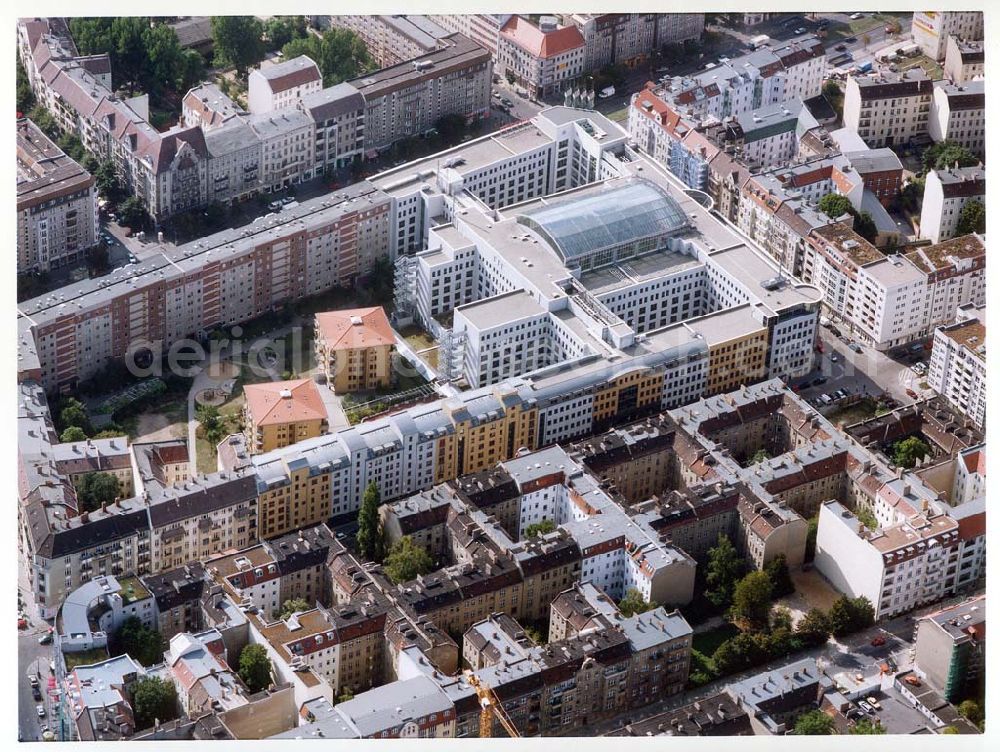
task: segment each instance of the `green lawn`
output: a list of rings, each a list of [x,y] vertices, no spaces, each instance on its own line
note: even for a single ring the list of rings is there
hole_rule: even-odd
[[[876,415],[876,401],[870,398],[865,398],[860,401],[848,407],[836,410],[826,415],[827,419],[835,425],[842,427],[847,426],[870,419]]]
[[[67,672],[71,671],[78,666],[83,665],[89,665],[101,662],[107,660],[109,656],[106,650],[102,648],[97,648],[88,651],[69,653],[64,654]]]
[[[693,640],[692,649],[697,651],[709,658],[713,655],[718,647],[724,642],[740,632],[733,624],[726,623],[716,628],[703,632],[697,632],[693,634]]]

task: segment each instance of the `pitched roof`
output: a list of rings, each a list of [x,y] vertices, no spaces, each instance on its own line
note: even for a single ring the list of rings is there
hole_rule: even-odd
[[[544,32],[528,20],[514,14],[500,30],[500,35],[538,58],[546,59],[558,56],[570,50],[584,47],[585,42],[578,28],[572,25],[548,32]]]
[[[256,426],[273,425],[316,420],[326,420],[327,413],[317,387],[311,379],[300,379],[296,380],[247,385],[244,388],[247,408]]]
[[[302,55],[295,58],[273,65],[260,68],[257,72],[267,81],[272,92],[281,92],[315,81],[321,81],[322,77],[316,63],[309,56]]]
[[[316,324],[327,347],[334,350],[349,349],[356,349],[395,344],[394,334],[384,310],[379,307],[324,312],[316,314]]]

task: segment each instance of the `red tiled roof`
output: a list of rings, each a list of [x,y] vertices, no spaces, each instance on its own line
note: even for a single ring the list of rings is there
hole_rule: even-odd
[[[316,322],[320,335],[325,342],[326,347],[333,350],[356,349],[395,344],[395,338],[386,314],[380,306],[371,308],[351,309],[325,312],[316,314]]]
[[[576,26],[568,26],[549,32],[544,32],[527,20],[514,14],[500,31],[501,35],[537,58],[546,59],[558,56],[570,50],[584,47],[584,40]]]
[[[298,379],[298,380],[246,385],[244,391],[248,410],[256,426],[294,423],[313,420],[325,420],[327,416],[323,402],[315,383],[310,379]]]

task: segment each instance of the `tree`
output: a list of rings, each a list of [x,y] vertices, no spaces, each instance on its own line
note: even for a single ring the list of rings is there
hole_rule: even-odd
[[[351,30],[340,28],[331,28],[323,33],[322,38],[312,34],[291,41],[282,48],[283,55],[286,60],[303,55],[310,57],[318,66],[322,74],[324,87],[329,87],[353,78],[373,68],[373,62],[363,41]]]
[[[855,735],[882,735],[886,733],[885,729],[879,722],[866,718],[861,718],[854,723],[850,730],[850,734]]]
[[[159,632],[144,625],[138,617],[132,616],[124,621],[118,631],[116,637],[119,653],[125,653],[144,666],[152,666],[163,662],[163,639]]]
[[[958,712],[969,721],[977,726],[981,726],[984,720],[984,712],[982,706],[977,700],[971,699],[967,699],[960,703],[957,707]]]
[[[16,55],[16,105],[18,113],[27,114],[35,105],[35,97],[25,70],[21,62],[20,57]]]
[[[200,405],[196,412],[196,416],[202,428],[206,440],[214,446],[221,442],[226,433],[226,422],[219,411],[218,407],[209,405]]]
[[[791,634],[792,628],[792,616],[791,612],[787,607],[781,606],[777,606],[772,609],[770,617],[770,627],[772,631],[772,635],[779,631]]]
[[[985,234],[986,227],[985,206],[981,201],[975,200],[971,200],[962,207],[956,228],[956,235],[964,235],[974,233]]]
[[[142,201],[138,197],[133,195],[124,199],[117,207],[118,221],[134,230],[140,229],[146,225],[148,221],[148,215]]]
[[[911,436],[896,443],[893,447],[893,461],[897,466],[905,468],[913,468],[917,462],[930,454],[931,450],[929,446],[919,438],[915,436]]]
[[[388,577],[395,583],[407,582],[414,579],[418,576],[430,572],[433,568],[434,561],[424,548],[414,544],[410,536],[404,536],[395,542],[390,549],[385,559],[384,570]]]
[[[804,555],[804,560],[808,562],[814,561],[815,553],[816,541],[818,530],[818,515],[810,518],[807,522],[807,534]]]
[[[940,733],[945,734],[961,734],[957,727],[953,726],[954,725],[950,725],[943,728]]]
[[[546,518],[539,522],[528,525],[525,530],[524,537],[527,538],[533,538],[553,532],[556,528],[554,521]]]
[[[799,621],[795,629],[795,633],[801,641],[809,645],[822,645],[828,640],[830,633],[830,623],[826,613],[819,608],[814,607],[809,610]]]
[[[840,194],[831,192],[822,197],[818,202],[818,206],[820,210],[832,219],[836,219],[846,214],[853,215],[855,211],[848,198]]]
[[[88,438],[83,429],[77,426],[69,426],[64,430],[60,436],[60,442],[65,443],[83,441]]]
[[[832,605],[828,615],[830,630],[838,638],[869,627],[874,624],[874,609],[870,601],[864,595],[853,599],[843,594]]]
[[[769,625],[770,601],[773,589],[770,578],[765,571],[755,571],[748,574],[736,584],[733,593],[729,616],[732,622],[745,631],[762,631],[767,629]]]
[[[855,508],[854,513],[857,518],[864,526],[870,530],[876,530],[878,527],[877,519],[871,510],[865,506],[859,506]]]
[[[245,78],[249,67],[258,63],[264,58],[266,50],[262,38],[264,30],[260,21],[252,16],[213,16],[211,22],[215,56],[215,65],[221,67],[235,67],[239,78]]]
[[[173,28],[166,24],[157,24],[151,28],[147,28],[144,32],[146,59],[142,76],[142,83],[144,90],[152,94],[160,94],[165,90],[176,90],[185,55]]]
[[[505,78],[509,85],[513,85],[516,80],[515,74],[509,69],[505,71]]]
[[[873,243],[877,240],[878,234],[878,229],[870,213],[866,212],[855,213],[854,214],[855,219],[853,228],[855,232],[866,240]]]
[[[825,97],[829,99],[837,98],[842,94],[839,86],[836,81],[832,79],[828,79],[823,85],[822,92]]]
[[[279,619],[285,620],[294,613],[310,610],[311,606],[305,599],[299,598],[285,600],[279,613]]]
[[[362,556],[371,561],[380,561],[383,555],[384,543],[384,538],[381,521],[379,516],[380,494],[378,486],[373,480],[365,490],[358,516],[358,531],[356,537],[358,548]]]
[[[791,594],[795,592],[795,586],[790,575],[788,568],[785,554],[780,554],[768,562],[764,568],[772,584],[772,596],[776,598]]]
[[[350,687],[344,687],[342,693],[336,698],[338,703],[346,702],[354,699],[354,693]]]
[[[257,644],[248,644],[242,651],[239,658],[239,675],[250,691],[254,693],[267,689],[271,682],[271,662],[263,645]]]
[[[68,398],[62,402],[59,414],[59,425],[64,428],[72,426],[76,426],[84,430],[84,432],[89,434],[91,430],[91,425],[84,406],[80,401],[74,398]]]
[[[759,449],[752,455],[747,464],[752,465],[758,464],[767,460],[771,457],[765,448]]]
[[[121,492],[120,483],[117,477],[109,473],[103,472],[91,472],[83,475],[76,485],[77,497],[81,512],[94,510],[100,508],[102,504],[114,502],[119,496]]]
[[[946,169],[952,167],[957,163],[959,167],[970,167],[978,164],[979,160],[965,147],[953,141],[947,140],[933,144],[925,149],[922,155],[922,162],[925,171]]]
[[[635,588],[629,588],[624,596],[618,605],[619,609],[624,616],[629,617],[633,615],[645,612],[656,608],[656,603],[645,601],[639,590]]]
[[[144,677],[134,684],[131,691],[136,729],[140,730],[153,726],[156,721],[163,723],[172,720],[178,716],[178,702],[176,688],[172,682],[158,677]]]
[[[126,192],[119,178],[113,161],[110,159],[100,163],[94,174],[96,184],[101,195],[112,204],[117,205],[124,197]]]
[[[732,599],[733,589],[745,570],[745,563],[742,559],[729,539],[725,534],[719,534],[717,545],[708,551],[708,559],[705,596],[716,608],[722,609],[729,605]]]
[[[272,51],[280,50],[287,44],[295,39],[306,37],[308,32],[305,16],[275,16],[269,19],[264,27],[267,44],[267,48]]]
[[[734,673],[766,662],[770,656],[766,643],[758,634],[743,632],[725,641],[717,648],[712,657],[712,661],[718,674],[722,676]]]
[[[440,117],[435,123],[435,127],[438,132],[446,143],[454,143],[460,140],[465,134],[467,129],[465,117],[462,114],[452,113]]]
[[[832,717],[818,709],[806,712],[799,716],[795,721],[793,735],[829,735],[833,733],[834,726]]]

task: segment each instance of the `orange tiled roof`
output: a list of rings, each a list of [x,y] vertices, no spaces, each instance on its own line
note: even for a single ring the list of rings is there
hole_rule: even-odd
[[[519,46],[537,58],[546,59],[558,56],[570,50],[583,47],[585,43],[580,31],[573,25],[563,27],[547,33],[543,32],[528,20],[515,15],[509,19],[500,32],[503,36]]]
[[[395,337],[384,310],[380,306],[371,308],[353,309],[325,312],[316,314],[316,322],[319,332],[327,347],[332,350],[356,349],[395,344]]]
[[[253,420],[256,425],[268,425],[283,424],[313,420],[324,420],[328,417],[316,384],[310,378],[297,380],[248,385],[244,387],[247,407]],[[284,392],[291,396],[283,396]]]

